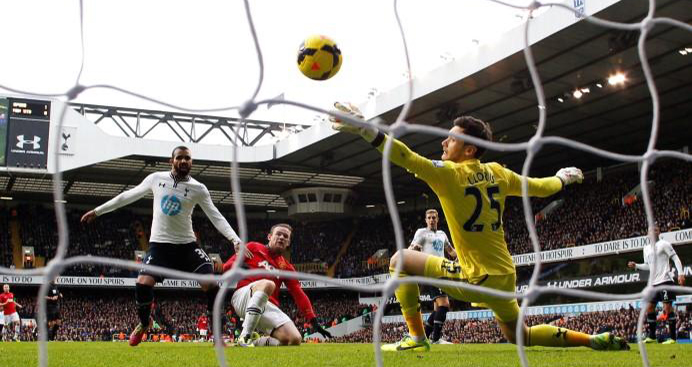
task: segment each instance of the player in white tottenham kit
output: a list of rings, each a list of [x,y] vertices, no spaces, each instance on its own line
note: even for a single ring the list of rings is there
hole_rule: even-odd
[[[629,268],[648,271],[653,268],[655,263],[655,272],[652,285],[656,286],[663,285],[675,285],[673,274],[670,268],[670,260],[673,260],[678,274],[677,280],[679,285],[684,285],[685,279],[683,267],[681,261],[672,246],[670,242],[659,238],[660,234],[660,227],[654,226],[654,235],[657,241],[655,244],[655,255],[654,252],[654,245],[648,244],[643,248],[644,264],[639,264],[629,260],[628,265]],[[644,342],[647,343],[652,343],[656,342],[656,306],[659,301],[663,303],[664,311],[668,318],[668,323],[670,338],[662,344],[676,344],[676,324],[677,318],[672,306],[675,296],[673,292],[665,290],[660,290],[656,294],[651,303],[647,303],[647,311],[648,335]]]
[[[445,232],[438,229],[439,216],[437,210],[433,209],[426,210],[426,228],[421,228],[416,231],[409,249],[418,251],[435,256],[443,257],[446,252],[451,258],[456,259],[457,255]],[[425,328],[426,336],[434,343],[446,344],[447,342],[441,339],[443,325],[450,307],[449,298],[443,291],[436,287],[425,285],[421,291],[421,294],[428,294],[433,300],[434,306],[434,310],[428,318],[425,324]]]
[[[129,204],[143,197],[148,193],[153,193],[153,216],[149,248],[143,263],[184,271],[205,274],[213,274],[213,264],[205,251],[197,246],[191,218],[194,207],[199,205],[216,228],[230,241],[235,244],[241,241],[236,233],[214,205],[206,186],[189,176],[192,164],[191,152],[187,147],[179,146],[174,149],[170,161],[172,168],[169,172],[156,172],[149,175],[138,186],[119,195],[95,209],[88,212],[81,218],[82,222],[89,223],[99,216]],[[151,304],[154,298],[153,289],[156,281],[162,281],[163,277],[152,275],[142,269],[136,283],[136,301],[140,323],[130,335],[129,344],[136,347],[141,341],[142,337],[151,325]],[[202,290],[206,292],[208,302],[207,309],[210,316],[219,286],[215,283],[201,284]]]

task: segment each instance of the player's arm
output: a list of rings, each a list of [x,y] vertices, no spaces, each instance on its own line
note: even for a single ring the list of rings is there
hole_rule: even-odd
[[[629,261],[628,263],[628,267],[632,269],[640,270],[649,271],[650,269],[649,265],[645,263],[637,263],[633,261]]]
[[[84,214],[81,219],[81,223],[91,223],[96,217],[110,212],[134,202],[140,199],[153,189],[151,189],[154,174],[150,174],[137,186],[118,195],[100,206]]]
[[[583,179],[583,174],[580,169],[573,167],[560,169],[554,177],[536,178],[526,177],[528,188],[528,194],[532,197],[548,197],[560,191],[566,186],[575,183],[581,183]],[[521,196],[522,176],[508,169],[503,169],[507,175],[508,187],[508,191],[507,195],[512,196]]]
[[[219,211],[213,203],[208,189],[204,186],[202,186],[203,190],[202,196],[198,203],[204,212],[218,231],[222,234],[234,245],[241,242],[237,234],[225,218]]]
[[[318,321],[311,303],[307,295],[301,287],[299,280],[295,279],[283,279],[283,281],[301,313],[311,324],[314,330],[326,338],[331,338],[331,334],[320,325]],[[295,271],[292,265],[289,265],[289,271]]]
[[[264,246],[256,242],[250,242],[246,244],[245,257],[248,259],[252,259],[254,256],[254,252],[259,252],[258,246]],[[230,270],[237,258],[237,254],[239,253],[240,244],[236,249],[236,253],[232,256],[222,265],[221,272],[226,272]],[[216,266],[214,270],[219,270]]]
[[[416,251],[422,251],[423,239],[423,231],[422,229],[418,229],[415,233],[412,241],[408,249]]]
[[[382,153],[387,139],[392,139],[392,142],[389,160],[400,167],[404,168],[429,184],[434,185],[439,181],[446,170],[447,165],[443,162],[439,161],[434,162],[414,152],[402,142],[387,136],[374,127],[359,127],[345,123],[338,119],[331,117],[332,129],[339,131],[359,135]],[[339,111],[350,115],[357,119],[362,120],[363,118],[362,114],[357,107],[349,103],[342,103],[336,102],[334,105]]]
[[[669,257],[673,262],[676,268],[678,276],[678,281],[679,285],[684,285],[685,281],[684,269],[680,259],[670,243],[664,241],[664,246],[663,248]]]
[[[236,255],[233,255],[223,264],[222,271],[223,272],[229,271],[232,267],[237,257]],[[215,269],[216,271],[216,268]]]

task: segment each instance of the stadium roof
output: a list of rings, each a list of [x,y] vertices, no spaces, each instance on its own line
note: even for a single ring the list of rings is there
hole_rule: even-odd
[[[547,99],[547,135],[562,136],[618,153],[642,154],[646,149],[651,130],[652,108],[650,95],[642,73],[636,46],[639,33],[600,28],[583,20],[539,41],[532,47]],[[473,115],[491,122],[497,142],[526,142],[534,133],[538,116],[535,92],[531,84],[523,53],[519,51],[483,69],[416,99],[407,119],[413,123],[449,128],[449,117],[460,113]],[[286,207],[279,194],[291,188],[311,186],[328,186],[354,188],[363,202],[383,202],[380,154],[360,139],[344,134],[336,134],[272,162],[242,166],[240,173],[246,203],[260,208]],[[683,49],[692,47],[692,33],[668,26],[655,26],[649,35],[646,48],[661,100],[661,126],[656,146],[660,149],[678,149],[692,143],[692,51],[683,56]],[[165,161],[149,157],[131,156],[64,173],[67,201],[91,203],[99,202],[139,182],[148,172],[169,168]],[[587,170],[618,163],[560,146],[544,146],[533,163],[532,175],[548,175],[565,165],[575,165]],[[217,203],[231,204],[228,163],[196,161],[192,174],[207,185]],[[9,196],[39,198],[50,189],[48,177],[0,176],[0,191]],[[606,19],[634,23],[645,18],[648,2],[620,1],[596,15]],[[398,199],[417,197],[428,190],[423,184],[399,168],[393,168],[393,175]],[[440,137],[410,134],[401,139],[415,150],[431,159],[441,155]],[[685,0],[656,1],[658,16],[672,17],[689,24],[692,2]],[[525,153],[488,152],[484,160],[496,160],[515,170],[521,170]],[[625,73],[627,80],[623,86],[610,86],[606,78],[618,71]],[[395,120],[401,108],[394,108],[379,115],[389,123]],[[583,94],[579,99],[573,95],[577,89]]]

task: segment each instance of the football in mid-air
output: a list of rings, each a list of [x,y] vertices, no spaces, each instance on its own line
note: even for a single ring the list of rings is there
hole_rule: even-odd
[[[333,40],[328,37],[321,35],[313,35],[304,40],[300,47],[298,52],[297,63],[300,70],[305,76],[314,80],[326,80],[334,76],[340,69],[342,62],[342,58],[341,51]]]

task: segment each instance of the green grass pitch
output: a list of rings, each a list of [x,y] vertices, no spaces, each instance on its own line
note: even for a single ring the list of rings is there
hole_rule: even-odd
[[[91,342],[87,343],[67,342],[50,342],[49,349],[49,367],[106,367],[111,366],[164,367],[217,367],[214,351],[210,343],[144,343],[133,349],[125,343]],[[296,347],[226,348],[226,357],[230,366],[269,366],[273,367],[330,366],[375,366],[372,344],[309,344]],[[520,366],[516,348],[511,345],[499,345],[468,344],[464,345],[435,345],[430,353],[384,354],[384,365],[406,367],[457,366],[482,367]],[[624,352],[598,352],[585,348],[573,348],[569,349],[532,347],[527,349],[530,365],[550,367],[589,366],[617,367],[642,365],[638,348]],[[647,345],[651,366],[670,367],[683,366],[688,367],[692,365],[692,344],[672,345]],[[29,342],[15,343],[0,343],[0,367],[29,367],[38,365],[38,344]]]

